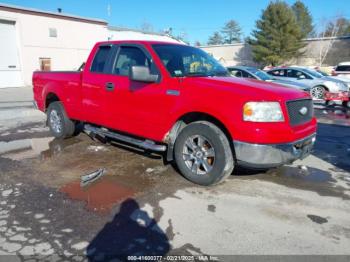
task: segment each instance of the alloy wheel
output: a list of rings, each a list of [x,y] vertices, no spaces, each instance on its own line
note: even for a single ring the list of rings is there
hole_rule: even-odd
[[[314,98],[318,99],[322,99],[324,98],[325,90],[322,86],[315,86],[317,87],[313,87],[310,91],[311,96]]]
[[[209,173],[212,169],[214,165],[216,158],[215,151],[213,147],[209,141],[203,136],[199,135],[195,135],[188,138],[184,144],[183,151],[183,159],[188,169],[190,169],[192,173],[199,175],[204,175]]]
[[[54,132],[58,134],[62,132],[62,120],[57,111],[56,110],[52,110],[50,113],[50,119],[49,117],[50,125],[51,127]]]

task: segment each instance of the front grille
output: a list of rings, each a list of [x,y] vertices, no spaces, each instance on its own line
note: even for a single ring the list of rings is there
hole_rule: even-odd
[[[312,121],[311,120],[313,116],[313,103],[311,99],[305,99],[301,100],[296,100],[286,102],[289,118],[290,123],[293,127],[294,126],[306,123],[310,121]],[[307,111],[305,109],[306,107]]]

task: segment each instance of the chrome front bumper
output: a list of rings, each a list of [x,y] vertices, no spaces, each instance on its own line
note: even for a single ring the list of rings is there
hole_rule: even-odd
[[[279,144],[255,144],[247,143],[239,141],[233,141],[237,162],[239,165],[251,168],[268,168],[280,166],[284,164],[288,164],[298,159],[302,159],[306,157],[310,154],[316,139],[316,134],[314,134],[301,140],[295,141],[291,143]]]

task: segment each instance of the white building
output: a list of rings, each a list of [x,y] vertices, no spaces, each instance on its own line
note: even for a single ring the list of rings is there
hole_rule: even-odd
[[[107,22],[101,20],[84,18],[75,16],[58,13],[45,12],[38,10],[0,4],[0,87],[11,87],[27,85],[31,85],[32,72],[36,70],[72,70],[78,68],[86,58],[92,46],[98,41],[106,40],[107,28]]]
[[[0,88],[5,87],[17,87],[27,85],[31,85],[33,71],[38,70],[76,70],[86,59],[91,49],[96,42],[102,41],[123,39],[132,40],[153,40],[168,41],[172,42],[176,40],[163,35],[138,31],[124,28],[108,27],[107,22],[102,20],[86,18],[57,12],[51,12],[9,5],[0,3]]]
[[[179,41],[164,34],[157,33],[153,32],[145,32],[141,30],[126,28],[110,26],[108,28],[108,39],[111,40],[148,40],[157,41],[170,42],[179,43]]]

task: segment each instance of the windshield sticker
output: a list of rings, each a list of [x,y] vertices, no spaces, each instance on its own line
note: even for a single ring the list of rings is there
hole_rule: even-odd
[[[182,75],[182,71],[180,70],[176,70],[174,71],[175,75]]]

